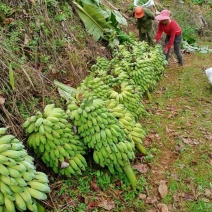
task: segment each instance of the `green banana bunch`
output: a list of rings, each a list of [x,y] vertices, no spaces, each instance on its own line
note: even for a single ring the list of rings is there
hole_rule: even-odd
[[[111,173],[113,173],[117,170],[122,173],[123,167],[127,166],[130,170],[130,164],[129,160],[134,159],[135,156],[134,151],[135,151],[133,143],[126,141],[126,135],[123,128],[119,124],[118,120],[116,118],[105,106],[104,100],[92,98],[94,99],[85,99],[77,102],[76,99],[72,99],[68,104],[67,114],[74,122],[78,128],[78,132],[83,139],[85,144],[90,148],[94,149],[93,155],[94,161],[98,164],[103,167],[107,166]],[[115,102],[111,103],[107,102],[109,107],[114,109],[115,108],[119,109],[120,114],[124,116],[122,113],[123,108],[121,107],[124,106]],[[69,161],[71,167],[77,171],[78,167],[73,162]],[[135,178],[132,173],[130,181],[134,178],[133,182],[135,183]],[[116,108],[119,106],[121,108]]]
[[[78,90],[83,90],[83,95],[87,97],[88,98],[90,96],[97,98],[100,98],[104,100],[108,98],[109,94],[109,93],[111,89],[108,84],[105,83],[103,79],[102,81],[102,76],[100,77],[99,75],[98,77],[91,74],[91,75],[87,77],[82,81],[80,85],[77,89]]]
[[[117,119],[109,112],[105,106],[105,102],[100,99],[92,99],[88,100],[87,99],[83,100],[77,109],[76,108],[77,105],[74,101],[69,103],[67,113],[74,122],[78,128],[78,132],[83,139],[85,144],[90,148],[101,148],[102,145],[108,143],[118,142],[118,140],[124,140],[126,135],[119,125]],[[75,104],[75,108],[73,105]],[[73,108],[71,111],[71,107]]]
[[[77,155],[86,154],[87,147],[80,140],[79,136],[74,132],[73,125],[68,122],[68,117],[64,110],[60,108],[56,108],[54,104],[48,104],[44,109],[44,113],[38,112],[34,115],[38,118],[34,120],[34,125],[37,130],[32,130],[28,138],[27,144],[32,148],[33,148],[37,156],[41,158],[43,162],[48,166],[46,167],[51,167],[55,173],[58,173],[69,176],[72,174],[76,175],[82,172],[80,170],[73,173],[70,168],[62,167],[61,166],[65,161],[69,161],[73,156]],[[30,116],[23,125],[26,129],[26,132],[29,132],[26,122],[32,118]],[[84,166],[82,169],[85,170]],[[39,113],[39,118],[37,115]],[[66,171],[69,170],[70,172]]]
[[[46,175],[41,172],[37,172],[33,162],[34,159],[30,156],[27,153],[22,142],[20,141],[12,135],[6,135],[5,128],[0,128],[0,132],[5,132],[0,134],[0,171],[0,210],[5,211],[16,211],[16,209],[20,211],[24,211],[28,209],[31,211],[37,211],[37,207],[35,203],[36,200],[43,200],[47,199],[47,195],[45,195],[51,191],[48,185],[48,179]]]
[[[91,66],[90,70],[96,74],[100,75],[101,76],[105,76],[107,73],[108,69],[109,69],[111,64],[110,61],[109,62],[106,58],[98,56],[97,55],[96,62],[95,64]]]

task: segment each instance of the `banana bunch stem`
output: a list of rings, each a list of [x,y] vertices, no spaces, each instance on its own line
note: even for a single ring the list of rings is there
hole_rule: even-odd
[[[124,171],[127,176],[129,181],[130,181],[132,188],[135,189],[137,184],[137,180],[135,175],[133,171],[131,166],[129,165],[131,164],[127,165],[122,167]]]
[[[146,90],[146,94],[148,98],[148,99],[151,103],[152,100],[152,97],[149,91],[150,90]]]

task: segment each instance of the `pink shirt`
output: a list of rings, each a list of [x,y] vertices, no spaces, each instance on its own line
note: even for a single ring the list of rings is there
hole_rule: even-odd
[[[160,38],[163,32],[167,34],[169,37],[170,35],[170,39],[166,47],[167,48],[169,49],[173,44],[174,42],[175,36],[177,36],[181,34],[182,32],[181,28],[176,21],[175,21],[171,19],[170,21],[172,21],[167,25],[165,25],[160,22],[159,21],[158,29],[157,33],[155,37],[155,38],[157,42]]]

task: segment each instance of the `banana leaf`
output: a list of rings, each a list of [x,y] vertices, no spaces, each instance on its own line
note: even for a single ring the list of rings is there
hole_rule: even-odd
[[[88,33],[93,36],[96,41],[100,39],[104,35],[105,29],[109,29],[112,27],[105,21],[105,17],[97,11],[95,9],[92,5],[84,4],[83,8],[78,4],[76,2],[72,2],[77,6],[78,9],[77,12],[83,22]]]
[[[114,9],[113,13],[115,16],[118,23],[126,26],[128,25],[127,20],[123,17],[119,11],[115,10]]]
[[[72,93],[76,93],[76,88],[74,88],[65,84],[62,83],[56,80],[54,80],[54,83],[57,87],[59,93],[61,97],[68,101],[70,98],[72,94]]]
[[[97,0],[96,1],[94,0],[81,0],[82,5],[81,3],[80,5],[81,5],[83,9],[85,4],[90,5],[94,8],[93,9],[97,12],[103,15],[105,19],[106,19],[110,18],[111,14],[111,11],[110,10],[106,8],[102,8],[102,4],[99,4],[101,3]]]
[[[96,6],[100,6],[100,1],[98,0],[81,0],[81,2],[85,4],[89,4],[94,6],[98,5]]]

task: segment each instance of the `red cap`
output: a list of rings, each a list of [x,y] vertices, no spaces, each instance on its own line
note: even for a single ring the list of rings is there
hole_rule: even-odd
[[[139,6],[137,6],[134,11],[135,13],[135,17],[138,18],[142,18],[144,15],[144,11],[143,7]]]

